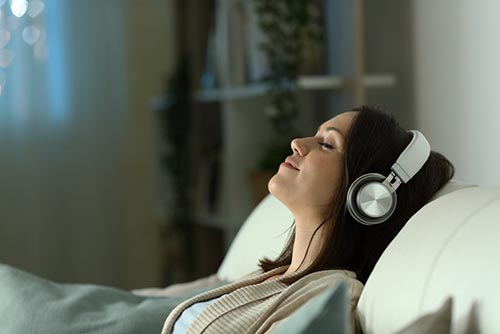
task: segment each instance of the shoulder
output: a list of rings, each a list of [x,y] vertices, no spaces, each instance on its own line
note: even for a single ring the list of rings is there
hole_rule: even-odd
[[[324,270],[311,273],[302,277],[288,287],[292,289],[323,291],[342,282],[346,285],[346,290],[352,301],[357,301],[364,285],[358,280],[356,279],[356,275],[354,272],[346,270],[333,269],[331,270]]]
[[[333,269],[329,270],[325,270],[313,272],[306,275],[302,277],[292,284],[309,284],[323,282],[326,284],[334,284],[339,281],[354,282],[358,282],[361,284],[356,278],[356,274],[352,271],[339,269]]]

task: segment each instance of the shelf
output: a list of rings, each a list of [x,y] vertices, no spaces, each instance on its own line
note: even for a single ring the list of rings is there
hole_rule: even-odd
[[[199,102],[213,102],[249,98],[263,96],[268,92],[268,86],[266,83],[257,83],[222,89],[209,89],[196,92],[194,95],[195,100]],[[345,87],[346,79],[336,76],[301,76],[298,80],[298,89],[305,90],[340,89]],[[395,76],[391,74],[378,74],[374,75],[366,75],[363,80],[366,88],[376,88],[391,87],[395,85],[397,80]]]

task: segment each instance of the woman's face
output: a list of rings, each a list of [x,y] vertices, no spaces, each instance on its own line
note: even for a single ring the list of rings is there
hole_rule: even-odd
[[[281,201],[293,212],[300,210],[320,215],[324,218],[340,183],[343,172],[343,166],[345,138],[357,113],[350,111],[338,115],[322,124],[314,136],[294,139],[291,143],[293,154],[287,157],[280,166],[278,171],[269,182],[268,187],[270,192]]]

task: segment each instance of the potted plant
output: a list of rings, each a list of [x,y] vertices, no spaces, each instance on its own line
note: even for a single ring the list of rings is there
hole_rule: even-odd
[[[266,114],[274,130],[274,138],[259,161],[256,171],[250,176],[256,204],[268,193],[267,184],[279,165],[290,152],[290,140],[300,134],[293,124],[299,112],[297,79],[303,68],[305,61],[305,51],[310,43],[317,43],[321,38],[320,10],[318,1],[312,0],[253,0],[260,27],[266,38],[260,47],[266,55],[270,70],[270,74],[265,80],[269,86],[270,102],[266,109]]]

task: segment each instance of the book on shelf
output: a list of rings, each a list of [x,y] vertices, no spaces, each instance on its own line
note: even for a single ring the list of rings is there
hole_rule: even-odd
[[[265,40],[265,35],[260,28],[258,18],[252,1],[237,0],[227,1],[217,1],[216,16],[216,23],[214,43],[215,67],[217,72],[215,76],[217,78],[226,85],[243,85],[254,82],[259,82],[269,76],[270,70],[266,56],[260,46]]]

